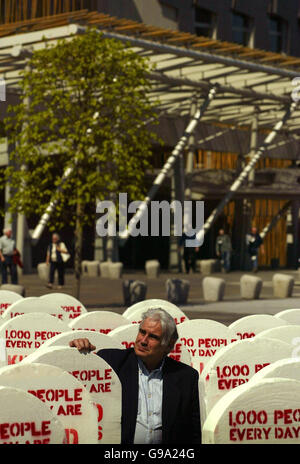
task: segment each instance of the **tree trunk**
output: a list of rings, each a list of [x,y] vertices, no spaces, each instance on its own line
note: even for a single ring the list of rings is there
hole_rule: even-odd
[[[82,214],[82,205],[80,201],[78,201],[76,209],[76,214],[75,237],[75,247],[74,266],[75,280],[73,293],[76,299],[80,300],[80,294],[81,272],[82,252],[83,234],[83,230],[81,218]]]

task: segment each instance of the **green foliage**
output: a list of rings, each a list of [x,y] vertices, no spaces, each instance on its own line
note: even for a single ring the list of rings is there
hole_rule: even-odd
[[[112,193],[126,192],[135,199],[141,199],[143,192],[143,176],[149,164],[154,136],[143,123],[154,116],[154,104],[149,99],[150,84],[147,78],[149,67],[145,59],[138,56],[120,42],[104,38],[92,28],[87,33],[60,41],[54,46],[49,46],[45,41],[45,47],[34,53],[23,73],[22,88],[25,99],[20,104],[9,108],[9,114],[5,121],[5,130],[10,142],[16,147],[12,154],[2,182],[9,180],[15,192],[11,202],[11,210],[41,216],[51,200],[57,201],[57,207],[51,221],[52,227],[60,227],[67,223],[74,225],[76,220],[76,206],[80,201],[82,208],[80,222],[82,226],[94,223],[95,216],[87,213],[87,205],[95,204],[96,200],[108,199]],[[58,190],[64,172],[69,167],[73,173],[65,180],[62,188]]]

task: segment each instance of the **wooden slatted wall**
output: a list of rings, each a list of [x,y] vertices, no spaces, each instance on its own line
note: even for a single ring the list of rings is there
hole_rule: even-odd
[[[285,216],[279,220],[277,224],[267,235],[264,242],[265,254],[260,253],[259,262],[260,265],[270,267],[273,259],[278,259],[281,267],[286,266],[287,256],[286,244],[287,240],[286,233],[286,218]],[[236,169],[237,165],[238,156],[232,153],[218,152],[208,152],[200,149],[195,159],[195,169]],[[266,226],[285,204],[286,200],[261,199],[257,199],[252,201],[252,224],[261,230]],[[256,169],[271,168],[285,168],[292,164],[290,160],[263,158],[257,164]],[[224,213],[227,219],[228,231],[232,230],[235,211],[235,204],[232,200],[225,208]]]
[[[0,0],[0,23],[3,24],[16,22],[31,19],[55,15],[85,9],[92,10],[96,10],[97,6],[97,0]]]

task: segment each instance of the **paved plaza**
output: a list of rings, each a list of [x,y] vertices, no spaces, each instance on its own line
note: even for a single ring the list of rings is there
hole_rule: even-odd
[[[190,291],[187,305],[180,306],[189,319],[199,318],[216,320],[227,325],[244,316],[252,314],[274,314],[282,310],[300,307],[300,272],[293,270],[284,270],[276,271],[282,273],[293,276],[295,281],[292,297],[288,298],[275,298],[273,294],[272,279],[275,271],[261,271],[256,274],[264,280],[259,300],[243,300],[240,295],[240,278],[246,272],[235,271],[227,274],[215,273],[211,276],[224,278],[226,282],[225,294],[222,302],[205,302],[203,298],[202,281],[205,275],[199,273],[186,275],[162,272],[158,279],[149,279],[143,271],[129,272],[125,270],[122,279],[112,279],[100,277],[82,277],[80,300],[89,311],[102,310],[110,310],[122,314],[126,308],[124,304],[122,282],[127,279],[139,280],[147,283],[147,291],[146,298],[166,299],[166,279],[171,278],[188,279],[190,283]],[[22,275],[18,282],[25,287],[26,297],[33,296],[40,296],[47,293],[56,292],[62,292],[54,286],[53,290],[49,290],[44,282],[40,280],[37,274]],[[64,293],[73,294],[74,275],[67,272]]]

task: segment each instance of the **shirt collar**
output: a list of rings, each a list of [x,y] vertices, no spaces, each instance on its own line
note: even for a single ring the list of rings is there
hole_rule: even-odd
[[[164,366],[165,360],[165,356],[162,360],[159,366],[155,369],[149,372],[147,368],[143,362],[139,357],[137,357],[138,361],[139,368],[140,368],[142,372],[146,375],[149,375],[153,373],[158,373],[162,375],[162,371]]]

